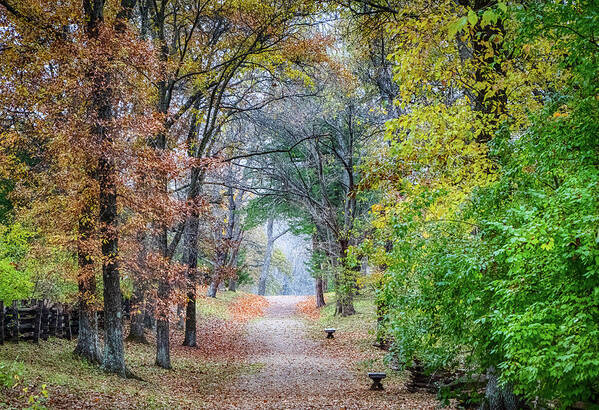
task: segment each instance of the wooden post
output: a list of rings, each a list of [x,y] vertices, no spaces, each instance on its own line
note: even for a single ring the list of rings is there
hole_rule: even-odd
[[[65,321],[64,326],[65,324],[66,337],[67,341],[72,339],[71,318],[71,313],[69,308],[65,306],[65,310],[64,321]]]
[[[55,305],[56,313],[56,336],[60,338],[64,337],[63,326],[63,318],[62,307],[59,303]]]
[[[35,343],[39,343],[40,336],[42,324],[42,317],[43,303],[42,301],[38,301],[35,313],[35,316],[33,332],[33,342]]]
[[[1,346],[4,342],[4,328],[5,324],[4,317],[5,317],[4,312],[4,302],[2,301],[0,301],[0,344]]]
[[[57,308],[55,304],[50,305],[48,310],[49,322],[49,336],[57,337],[58,323],[58,312]]]
[[[49,334],[50,319],[49,310],[49,305],[48,301],[45,299],[41,301],[42,307],[42,312],[41,310],[42,315],[41,322],[41,333],[40,337],[45,341],[48,340]]]

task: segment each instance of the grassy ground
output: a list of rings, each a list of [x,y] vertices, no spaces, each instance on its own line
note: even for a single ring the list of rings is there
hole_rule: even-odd
[[[38,345],[24,343],[0,345],[0,408],[16,408],[35,407],[36,401],[52,408],[80,408],[84,407],[113,408],[198,408],[215,395],[223,384],[229,383],[240,375],[252,373],[259,370],[259,366],[246,364],[243,359],[247,353],[243,345],[243,326],[230,320],[238,318],[240,311],[245,313],[244,304],[256,305],[252,297],[243,293],[223,292],[215,299],[200,299],[199,304],[199,349],[182,347],[183,334],[180,330],[173,330],[171,341],[173,370],[163,370],[154,365],[155,345],[126,344],[126,360],[130,370],[144,380],[125,379],[105,373],[100,369],[74,357],[72,353],[76,342],[52,338]],[[5,380],[7,386],[2,386],[2,374],[9,374],[10,380]],[[47,385],[48,398],[43,397],[43,385]],[[244,319],[249,319],[254,310],[250,310]]]
[[[356,297],[353,303],[357,314],[346,317],[335,315],[335,293],[326,293],[325,298],[327,305],[316,312],[305,311],[311,337],[319,341],[321,345],[332,353],[352,359],[355,371],[361,375],[368,372],[384,372],[388,375],[384,383],[403,384],[407,379],[407,374],[399,373],[389,368],[385,360],[388,353],[374,346],[376,327],[376,308],[374,304],[374,296],[366,293]],[[324,328],[336,328],[333,340],[325,339]]]
[[[219,319],[227,320],[231,318],[229,307],[231,303],[237,299],[246,295],[244,292],[238,292],[225,291],[217,293],[217,298],[211,298],[203,297],[199,299],[198,308],[198,314],[201,316],[221,318]],[[201,288],[199,292],[200,295],[206,295],[206,288]]]

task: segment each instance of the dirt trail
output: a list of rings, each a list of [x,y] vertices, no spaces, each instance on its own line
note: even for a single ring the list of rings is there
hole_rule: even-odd
[[[256,353],[249,358],[249,362],[260,368],[256,373],[244,375],[220,391],[220,408],[265,409],[314,409],[329,408],[336,409],[345,408],[378,409],[400,408],[411,409],[420,408],[427,409],[436,407],[435,400],[429,395],[408,393],[403,387],[390,387],[381,393],[368,390],[369,382],[366,376],[358,374],[352,370],[351,364],[331,356],[307,335],[304,322],[296,313],[296,304],[304,298],[291,296],[267,297],[270,305],[264,317],[248,325],[247,334],[247,342],[256,347]]]

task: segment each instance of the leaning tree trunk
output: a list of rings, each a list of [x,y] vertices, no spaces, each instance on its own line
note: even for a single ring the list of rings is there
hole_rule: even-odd
[[[258,295],[265,295],[266,291],[266,284],[268,277],[270,266],[272,254],[272,250],[274,242],[273,237],[273,226],[274,220],[272,217],[267,220],[267,242],[265,252],[264,259],[262,267],[257,291]]]
[[[93,217],[90,207],[86,207],[79,221],[78,256],[78,274],[79,296],[79,333],[76,347],[74,353],[92,363],[101,363],[101,352],[99,347],[97,314],[93,301],[96,291],[96,280],[91,257],[86,249],[91,234],[93,230]]]

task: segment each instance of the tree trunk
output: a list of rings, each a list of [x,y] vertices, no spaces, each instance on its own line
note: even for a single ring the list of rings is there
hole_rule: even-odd
[[[232,279],[229,280],[229,284],[228,287],[229,291],[236,292],[237,288],[237,280],[232,278]]]
[[[114,165],[112,160],[102,158],[100,166],[100,215],[102,246],[102,255],[104,259],[103,270],[104,296],[104,321],[105,331],[103,367],[110,372],[114,372],[124,377],[126,376],[126,370],[124,356],[123,331],[122,324],[122,293],[120,287],[120,273],[118,263],[117,206],[116,187],[114,181]]]
[[[91,257],[86,249],[87,243],[93,231],[93,221],[95,218],[92,214],[91,207],[86,207],[79,221],[78,256],[78,275],[79,297],[79,337],[75,348],[74,353],[92,363],[101,364],[101,354],[98,337],[98,326],[96,310],[93,301],[96,291],[96,280]]]
[[[157,313],[156,328],[156,365],[165,369],[171,369],[170,352],[170,326],[169,321],[170,305],[169,301],[170,293],[170,286],[168,282],[166,271],[159,279],[158,284],[158,290],[157,294],[160,308]],[[158,238],[160,251],[164,257],[167,253],[167,234],[166,227],[161,227],[161,232]]]
[[[503,39],[505,35],[505,28],[500,18],[495,25],[488,24],[484,26],[480,20],[476,25],[472,43],[472,54],[476,67],[474,78],[478,90],[474,97],[474,110],[480,113],[481,120],[488,125],[482,129],[476,140],[479,144],[485,144],[493,139],[506,109],[508,99],[505,86],[496,87],[503,82],[498,81],[498,77],[505,77],[502,61],[505,56]],[[475,0],[472,5],[475,11],[482,10],[494,3],[492,1],[484,0]],[[494,41],[498,38],[502,41]]]
[[[195,292],[194,288],[193,295],[193,300],[189,298],[189,292],[188,295],[188,301],[186,307],[185,330],[185,335],[183,345],[186,346],[193,347],[197,346],[196,307]]]
[[[264,259],[259,280],[258,287],[257,291],[258,295],[265,295],[266,289],[266,284],[268,277],[270,266],[272,254],[272,250],[274,242],[273,239],[273,226],[274,220],[271,216],[267,221],[267,242],[265,252]]]
[[[186,229],[184,240],[184,249],[183,262],[187,267],[187,297],[185,327],[185,335],[183,345],[193,347],[197,345],[196,304],[198,244],[199,228],[199,214],[196,202],[199,196],[199,179],[200,169],[194,167],[191,172],[192,184],[188,197],[193,203],[191,214],[187,220]]]
[[[154,330],[156,325],[154,310],[155,312],[154,305],[153,306],[154,301],[148,300],[146,297],[145,308],[143,314],[143,318],[144,326],[146,329],[150,329]]]
[[[177,304],[177,327],[179,330],[183,330],[185,321],[184,310],[186,308],[186,304],[182,304],[181,303]]]
[[[353,295],[350,294],[346,295],[337,295],[336,310],[336,315],[340,315],[344,317],[350,316],[356,313],[353,303]]]
[[[320,262],[320,266],[317,267],[318,271],[316,272],[315,283],[315,292],[316,306],[317,308],[324,307],[326,304],[324,297],[324,292],[325,284],[322,277],[322,262]],[[313,255],[320,251],[320,247],[318,238],[318,232],[315,232],[312,236],[312,251]]]
[[[120,288],[120,274],[118,264],[118,234],[116,180],[116,172],[114,160],[109,153],[113,143],[112,137],[107,127],[113,117],[111,102],[112,100],[111,77],[107,67],[98,67],[93,79],[93,86],[91,102],[91,108],[96,117],[92,130],[96,140],[101,144],[98,166],[100,225],[100,235],[103,263],[102,270],[104,286],[103,294],[104,298],[105,332],[103,366],[105,370],[126,377],[126,370],[124,356],[122,321],[122,294]],[[86,28],[86,33],[89,38],[95,39],[99,37],[100,26],[103,22],[104,0],[84,0],[83,5],[87,21]]]
[[[212,298],[216,298],[216,293],[217,295],[218,288],[220,285],[220,279],[217,274],[217,276],[211,281],[207,294],[207,296]]]
[[[168,281],[168,272],[161,272],[158,279],[158,285],[156,311],[156,365],[166,369],[171,369],[170,354],[170,327],[169,323],[170,305],[170,285]],[[166,10],[163,3],[161,7],[155,7],[153,19],[159,47],[159,60],[162,65],[160,71],[165,71],[170,51],[165,36]],[[165,72],[161,72],[165,75],[158,82],[158,92],[157,111],[167,117],[170,101],[168,92],[170,85]],[[168,248],[168,226],[162,221],[155,221],[154,226],[158,233],[156,237],[156,247],[165,261],[169,261]],[[160,156],[164,155],[167,147],[165,129],[155,137],[151,144]],[[168,196],[168,180],[166,175],[159,175],[160,195]]]
[[[143,294],[138,293],[137,289],[135,289],[132,299],[132,306],[129,335],[128,334],[127,340],[132,341],[139,343],[148,344],[148,342],[145,336],[145,307],[144,309],[145,302]]]
[[[345,239],[339,241],[339,245],[341,260],[342,262],[340,268],[341,271],[336,274],[336,282],[335,287],[337,300],[336,301],[336,314],[340,315],[344,317],[352,315],[356,313],[353,303],[353,299],[355,290],[355,279],[354,275],[349,273],[356,270],[356,268],[348,267],[346,261],[346,253],[350,243]]]
[[[494,367],[490,367],[487,372],[488,381],[485,393],[485,398],[481,408],[483,410],[516,410],[524,407],[524,403],[516,396],[514,394],[510,385],[500,385],[496,371]]]
[[[324,297],[323,284],[323,280],[321,277],[317,277],[315,281],[316,308],[317,307],[318,308],[324,307],[326,304]]]
[[[135,275],[133,278],[133,292],[131,300],[130,325],[129,333],[127,340],[133,341],[139,343],[147,344],[148,342],[145,336],[145,319],[146,303],[145,298],[146,288],[144,280]],[[138,266],[144,271],[146,270],[147,242],[146,236],[143,232],[139,232],[137,238],[141,247],[138,257]]]

